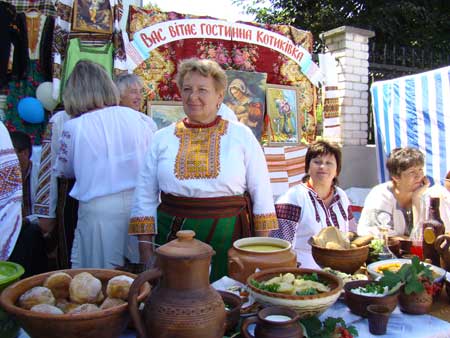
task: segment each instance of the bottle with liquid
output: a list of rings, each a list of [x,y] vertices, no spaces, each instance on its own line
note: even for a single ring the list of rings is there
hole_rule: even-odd
[[[424,259],[428,259],[431,260],[431,263],[437,266],[440,266],[440,258],[439,253],[435,250],[434,245],[436,238],[440,235],[444,234],[445,230],[444,224],[440,216],[440,212],[439,208],[440,204],[440,199],[437,197],[430,197],[430,201],[428,210],[428,214],[422,225],[423,241],[422,240],[423,249],[423,253]]]

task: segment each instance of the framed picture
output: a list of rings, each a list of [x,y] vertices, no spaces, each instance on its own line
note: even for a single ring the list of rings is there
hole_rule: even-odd
[[[239,121],[247,125],[251,129],[258,140],[260,140],[263,128],[265,109],[265,94],[267,73],[250,72],[227,70],[226,73],[227,74],[228,86],[225,93],[224,102],[230,109],[234,111]]]
[[[269,119],[269,145],[273,146],[276,145],[294,145],[300,143],[301,137],[299,126],[300,121],[298,108],[299,106],[299,101],[297,89],[295,87],[267,84],[267,90],[266,94],[267,102],[267,112]]]
[[[74,0],[73,5],[73,21],[71,30],[74,31],[89,32],[111,34],[113,30],[113,16],[109,0]]]
[[[154,120],[157,125],[159,129],[163,128],[186,117],[184,111],[183,106],[181,101],[149,101],[148,104],[147,114]]]

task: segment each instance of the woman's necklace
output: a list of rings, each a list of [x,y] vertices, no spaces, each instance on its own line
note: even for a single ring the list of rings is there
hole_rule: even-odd
[[[310,179],[306,182],[307,187],[314,191],[315,193],[316,191],[317,196],[323,200],[324,201],[325,201],[330,198],[330,197],[333,193],[334,191],[333,186],[331,187],[329,193],[325,196],[327,197],[321,198],[319,195],[312,185]]]

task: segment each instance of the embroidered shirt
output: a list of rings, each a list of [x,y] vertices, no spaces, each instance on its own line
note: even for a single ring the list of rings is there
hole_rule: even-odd
[[[282,238],[291,242],[293,247],[297,253],[297,261],[301,262],[301,266],[307,268],[319,268],[312,257],[310,245],[307,243],[310,237],[314,236],[323,228],[330,226],[337,226],[342,232],[354,231],[356,227],[353,215],[350,209],[350,205],[349,200],[345,192],[340,187],[335,187],[335,191],[330,205],[327,208],[315,191],[307,187],[305,184],[301,183],[291,188],[277,199],[275,206],[279,224],[279,229],[270,233],[272,237]]]
[[[70,119],[70,116],[64,111],[59,111],[52,116],[47,126],[47,129],[43,139],[37,188],[36,193],[36,200],[34,206],[34,214],[39,217],[48,218],[56,218],[57,194],[57,178],[55,174],[52,170],[59,150],[59,142],[63,129],[64,123]]]
[[[252,199],[256,230],[269,230],[277,228],[268,170],[262,148],[249,128],[242,124],[217,118],[214,123],[207,126],[196,127],[185,122],[180,121],[158,131],[155,136],[138,179],[130,224],[129,233],[135,234],[156,233],[156,214],[159,203],[159,195],[160,191],[178,196],[200,198],[243,195],[248,190]]]
[[[4,125],[0,121],[0,260],[7,260],[15,246],[21,228],[22,220],[21,209],[22,199],[22,183],[20,165],[8,132]]]

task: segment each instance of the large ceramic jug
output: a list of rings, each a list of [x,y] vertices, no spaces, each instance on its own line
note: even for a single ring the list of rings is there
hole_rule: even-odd
[[[178,238],[160,247],[156,251],[158,268],[145,271],[138,276],[131,286],[128,300],[131,315],[140,338],[160,338],[164,337],[177,338],[215,338],[223,337],[225,326],[225,319],[226,315],[225,306],[220,295],[209,283],[209,269],[211,258],[216,252],[208,245],[195,239],[195,232],[188,230],[176,232]],[[159,282],[148,298],[144,307],[142,317],[138,310],[137,295],[143,282],[155,280],[159,278]]]

